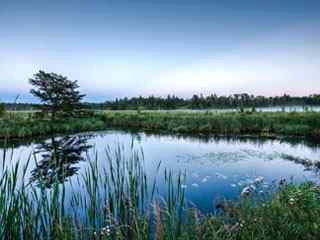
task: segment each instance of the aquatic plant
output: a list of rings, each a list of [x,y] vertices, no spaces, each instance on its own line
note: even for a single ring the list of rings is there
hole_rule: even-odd
[[[220,203],[222,214],[203,214],[194,207],[188,207],[184,189],[185,174],[174,175],[170,170],[166,170],[163,175],[166,185],[167,192],[163,197],[157,193],[157,178],[149,182],[144,166],[143,153],[131,148],[129,156],[124,146],[118,146],[114,148],[106,148],[106,158],[102,166],[96,158],[90,159],[88,155],[86,160],[88,164],[84,171],[66,182],[59,179],[53,179],[52,187],[48,189],[45,181],[39,180],[37,184],[33,184],[28,177],[29,165],[32,160],[32,154],[24,165],[18,162],[10,168],[2,164],[0,179],[0,239],[224,239],[228,240],[235,239],[319,239],[320,233],[320,188],[311,182],[296,186],[289,183],[281,184],[272,192],[270,197],[259,202],[252,202],[251,197],[243,198],[239,203],[225,202]],[[3,161],[10,161],[12,156],[5,151],[3,155]],[[263,179],[258,177],[254,183],[259,184]],[[156,169],[159,171],[160,163]]]

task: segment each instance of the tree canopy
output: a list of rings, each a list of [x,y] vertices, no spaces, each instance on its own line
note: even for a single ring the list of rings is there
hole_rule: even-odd
[[[113,101],[106,101],[103,107],[115,110],[133,109],[137,109],[140,107],[147,109],[177,109],[181,108],[194,109],[207,109],[212,108],[216,109],[231,108],[263,107],[284,106],[320,106],[320,95],[316,94],[308,96],[297,97],[285,94],[282,96],[277,96],[271,97],[250,95],[246,93],[241,94],[237,94],[226,96],[220,96],[213,94],[206,96],[202,94],[198,95],[194,94],[191,98],[181,98],[173,95],[169,95],[165,98],[152,96],[146,97],[139,97],[116,99]]]
[[[47,73],[43,71],[39,71],[38,73],[34,74],[33,78],[29,79],[29,83],[34,87],[30,90],[31,94],[40,99],[42,111],[51,115],[52,119],[54,119],[59,115],[75,116],[78,113],[82,106],[81,101],[85,95],[81,94],[78,89],[79,87],[77,81],[73,81],[64,76],[54,73]]]

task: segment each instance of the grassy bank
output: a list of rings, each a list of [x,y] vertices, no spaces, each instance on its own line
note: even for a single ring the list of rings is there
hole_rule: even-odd
[[[106,123],[99,117],[92,116],[88,117],[56,120],[53,124],[49,119],[39,118],[35,117],[33,113],[15,113],[8,116],[8,115],[0,119],[0,139],[16,139],[25,138],[46,136],[52,134],[64,134],[95,130],[102,130],[106,128]]]
[[[275,192],[267,199],[256,202],[252,200],[252,195],[245,197],[238,203],[222,202],[217,207],[221,213],[217,215],[208,214],[204,215],[194,207],[188,207],[182,186],[185,177],[181,175],[175,176],[169,171],[158,175],[165,178],[167,193],[163,200],[157,193],[157,180],[148,183],[141,155],[134,151],[131,156],[124,156],[121,147],[113,150],[108,149],[104,167],[98,165],[97,159],[87,159],[89,164],[85,172],[62,184],[54,183],[51,189],[47,189],[40,180],[35,184],[31,184],[27,176],[27,166],[17,165],[11,168],[2,169],[0,181],[0,239],[159,239],[221,239],[229,240],[233,239],[246,240],[250,239],[305,240],[320,239],[320,188],[310,183],[306,183],[298,186],[283,183],[275,188]],[[80,192],[77,186],[82,187]]]
[[[111,128],[132,129],[159,132],[190,134],[211,134],[232,136],[255,135],[262,137],[272,137],[279,136],[312,138],[316,140],[320,140],[320,113],[315,112],[287,113],[280,112],[256,113],[206,113],[160,112],[112,111],[110,112],[100,112],[87,117],[76,119],[63,119],[53,124],[48,120],[41,118],[37,118],[31,113],[16,113],[0,118],[0,138],[19,138],[46,135],[52,133],[70,133],[83,131],[100,130]]]
[[[197,133],[210,134],[233,135],[243,135],[252,134],[264,137],[271,137],[275,135],[280,135],[294,137],[308,137],[320,139],[320,113],[313,112],[293,113],[284,113],[280,112],[270,113],[208,113],[183,113],[139,112],[109,112],[103,116],[104,121],[110,126],[124,128],[133,128],[147,130],[159,130],[174,133]]]

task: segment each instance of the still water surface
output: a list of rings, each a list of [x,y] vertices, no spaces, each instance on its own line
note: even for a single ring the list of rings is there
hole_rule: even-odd
[[[307,111],[320,112],[320,106],[305,106],[295,105],[293,106],[284,106],[264,107],[257,107],[254,111],[261,112],[305,112]],[[221,109],[210,108],[206,109],[187,109],[167,110],[155,110],[153,111],[170,112],[190,112],[194,113],[203,112],[238,112],[239,110],[240,109],[233,108]],[[252,108],[244,108],[245,111],[252,111]]]
[[[56,137],[24,144],[8,143],[5,156],[3,145],[0,149],[1,169],[18,161],[22,164],[26,163],[31,153],[36,153],[31,158],[27,173],[27,178],[35,182],[40,179],[47,181],[48,187],[50,187],[50,176],[55,174],[60,176],[61,180],[69,182],[78,175],[84,173],[84,169],[88,166],[88,154],[93,160],[96,156],[101,167],[106,164],[106,147],[114,148],[119,145],[123,146],[128,155],[132,148],[143,151],[145,168],[150,181],[157,173],[159,194],[165,194],[164,180],[164,169],[171,170],[175,173],[185,172],[187,177],[183,187],[186,191],[187,199],[204,211],[212,211],[215,202],[220,199],[238,200],[242,189],[253,184],[257,181],[261,182],[255,191],[262,196],[276,182],[284,178],[295,183],[307,180],[319,182],[319,174],[316,168],[308,166],[303,162],[315,162],[320,160],[320,148],[314,145],[310,146],[303,143],[290,143],[273,140],[236,139],[187,137],[163,135],[155,135],[143,133],[131,133],[111,130],[99,132]],[[50,157],[54,148],[59,149],[59,156],[65,163],[63,169],[55,167]],[[161,161],[160,170],[156,169]]]

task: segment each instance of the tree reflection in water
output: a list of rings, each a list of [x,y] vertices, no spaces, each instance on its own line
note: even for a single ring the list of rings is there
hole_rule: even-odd
[[[86,160],[84,155],[91,146],[87,144],[87,140],[91,137],[88,135],[77,135],[75,136],[57,137],[53,137],[48,141],[43,142],[36,146],[35,154],[37,155],[40,154],[41,160],[36,162],[36,168],[32,170],[31,175],[31,181],[43,186],[50,188],[55,181],[61,183],[67,180],[67,178],[77,173],[79,167],[75,166],[78,162]]]

